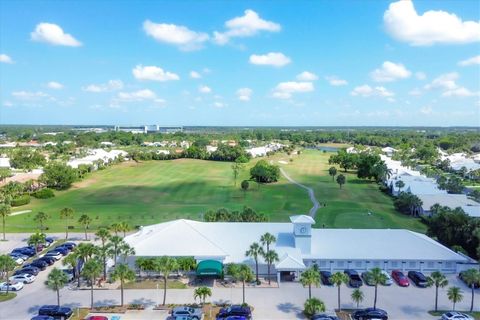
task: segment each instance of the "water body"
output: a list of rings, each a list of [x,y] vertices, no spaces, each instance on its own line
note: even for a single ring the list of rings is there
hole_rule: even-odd
[[[311,147],[307,147],[307,149],[312,149],[321,151],[332,152],[337,152],[341,149],[337,147],[325,146],[313,146]]]

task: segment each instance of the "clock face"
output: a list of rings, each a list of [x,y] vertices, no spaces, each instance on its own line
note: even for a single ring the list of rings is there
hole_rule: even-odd
[[[303,234],[305,234],[307,231],[306,227],[301,227],[300,229],[300,233]]]

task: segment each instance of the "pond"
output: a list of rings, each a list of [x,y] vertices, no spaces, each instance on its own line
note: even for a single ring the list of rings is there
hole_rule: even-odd
[[[337,152],[341,149],[337,147],[327,146],[312,146],[307,148],[308,149],[313,149],[321,151],[330,152]]]

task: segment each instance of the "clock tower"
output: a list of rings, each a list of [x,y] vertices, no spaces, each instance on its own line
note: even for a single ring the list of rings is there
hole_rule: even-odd
[[[309,254],[311,251],[311,227],[315,222],[313,218],[309,216],[305,215],[298,215],[294,216],[291,216],[290,219],[293,225],[293,233],[295,241],[295,247],[299,249],[304,254]]]

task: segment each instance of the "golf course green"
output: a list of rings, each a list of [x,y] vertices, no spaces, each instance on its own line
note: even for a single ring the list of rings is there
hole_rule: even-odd
[[[270,221],[288,221],[289,216],[295,214],[307,214],[312,205],[305,190],[291,183],[283,177],[275,184],[261,185],[251,182],[249,190],[245,193],[240,189],[240,182],[248,177],[249,168],[255,164],[256,158],[244,167],[235,187],[231,163],[186,159],[168,161],[147,161],[139,163],[128,162],[95,172],[68,190],[57,192],[54,198],[42,200],[33,199],[29,205],[14,208],[13,212],[28,210],[33,211],[8,217],[6,226],[8,232],[33,232],[37,227],[33,220],[34,215],[41,210],[51,216],[45,224],[51,231],[64,231],[66,221],[60,220],[60,210],[66,206],[75,209],[75,218],[67,224],[74,226],[73,232],[80,232],[84,230],[77,221],[81,214],[88,214],[92,219],[91,230],[117,222],[125,221],[132,226],[146,225],[181,218],[201,220],[204,212],[224,207],[233,210],[240,209],[245,205],[266,214]],[[424,231],[424,226],[419,221],[400,214],[395,211],[390,197],[380,192],[375,183],[357,179],[354,173],[347,173],[347,182],[341,190],[328,174],[328,157],[332,154],[313,150],[306,150],[299,155],[277,154],[267,159],[281,167],[296,181],[314,189],[316,198],[327,206],[319,209],[316,216],[317,227],[342,228],[405,228],[418,231]]]

